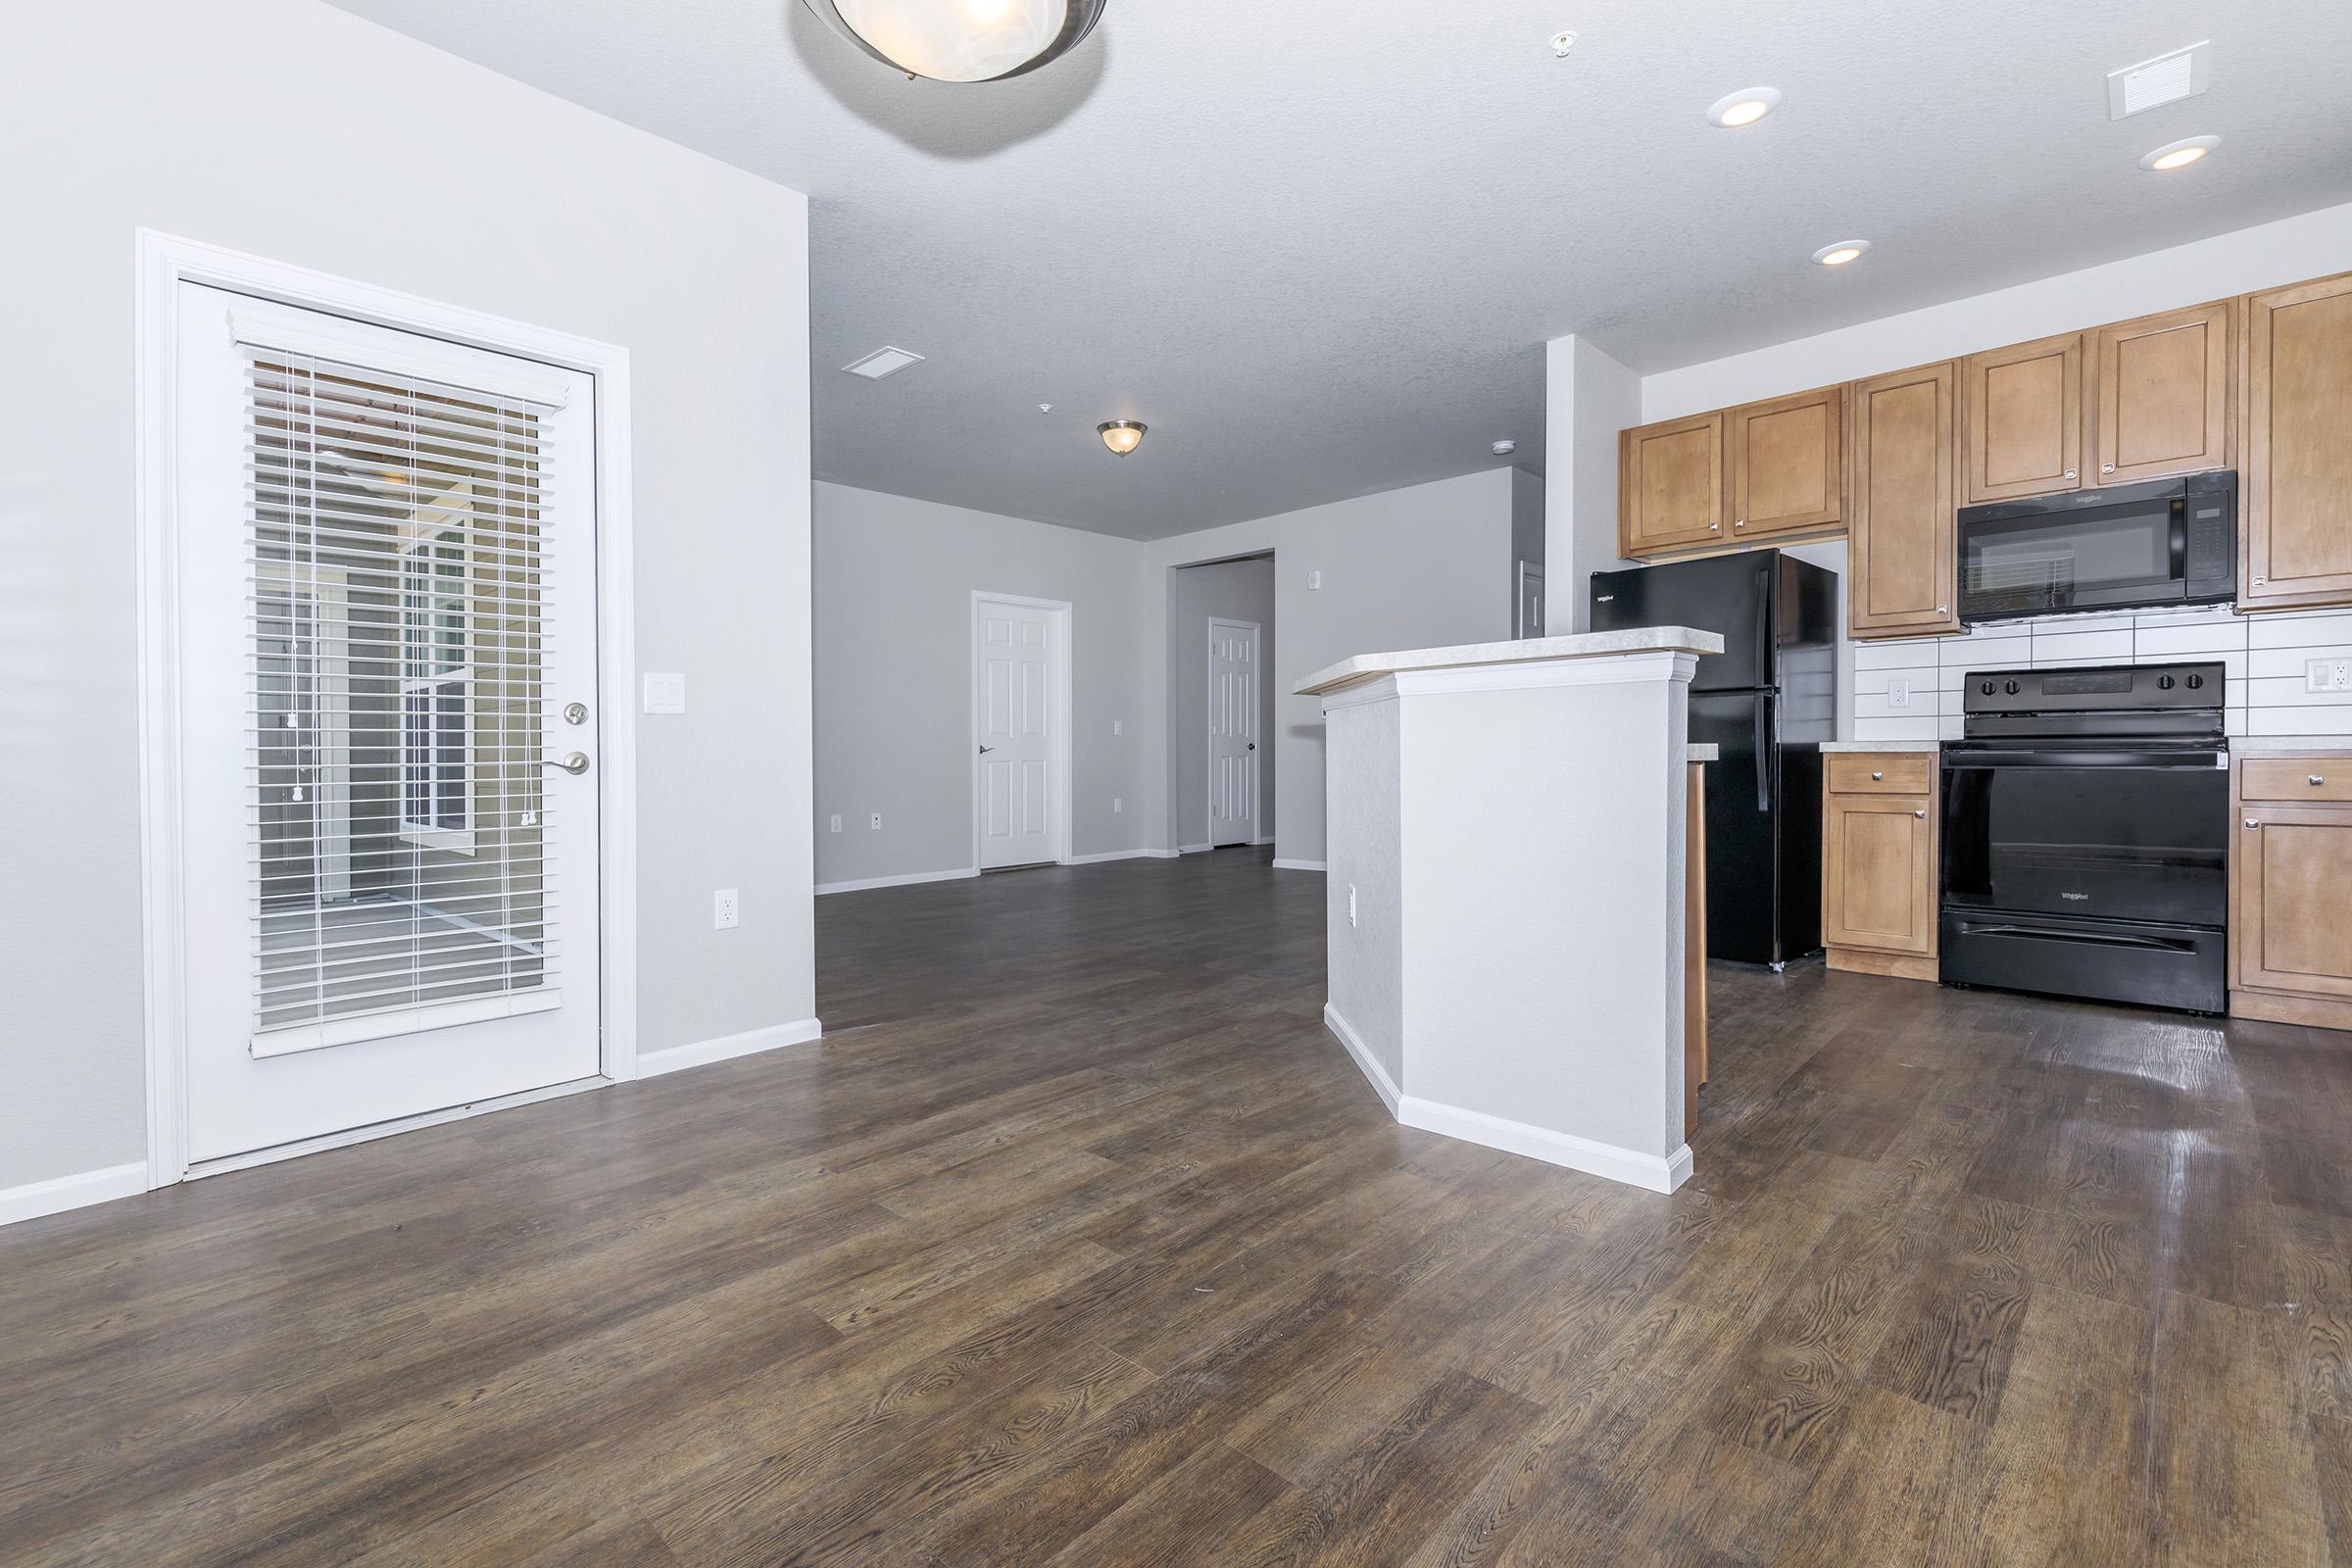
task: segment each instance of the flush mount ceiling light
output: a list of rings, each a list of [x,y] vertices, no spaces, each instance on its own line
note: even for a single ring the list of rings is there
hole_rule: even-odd
[[[1782,99],[1779,90],[1769,87],[1753,87],[1729,94],[1718,100],[1708,109],[1706,117],[1711,123],[1723,128],[1737,128],[1757,122],[1776,108]]]
[[[1517,444],[1514,439],[1502,439],[1493,443],[1491,449],[1494,455],[1499,457],[1505,457],[1515,454]]]
[[[1847,265],[1857,260],[1872,248],[1869,240],[1854,239],[1833,243],[1813,253],[1811,260],[1818,265],[1834,268]]]
[[[1132,420],[1114,420],[1102,423],[1098,428],[1103,443],[1115,455],[1122,458],[1136,451],[1148,428],[1144,423]]]
[[[2155,172],[2166,172],[2186,167],[2201,160],[2221,141],[2217,135],[2201,135],[2172,142],[2154,149],[2139,161],[2140,169]]]
[[[809,9],[869,55],[912,76],[958,83],[1000,80],[1039,69],[1070,51],[1093,30],[1108,0],[803,0]]]
[[[887,346],[843,368],[845,371],[870,379],[878,380],[923,361],[923,356],[892,346]]]

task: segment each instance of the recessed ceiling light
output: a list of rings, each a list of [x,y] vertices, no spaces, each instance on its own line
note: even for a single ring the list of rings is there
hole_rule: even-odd
[[[2217,135],[2201,135],[2172,142],[2154,149],[2138,162],[2142,170],[2163,172],[2183,168],[2200,160],[2221,141]]]
[[[871,379],[880,379],[922,361],[925,357],[899,348],[887,346],[843,368],[846,371]]]
[[[1114,455],[1123,458],[1137,449],[1147,430],[1146,424],[1133,420],[1112,420],[1099,425],[1099,432],[1104,444]]]
[[[1493,443],[1491,449],[1494,455],[1500,457],[1510,456],[1515,453],[1517,444],[1514,439],[1502,439]]]
[[[1853,239],[1834,243],[1814,252],[1810,260],[1819,265],[1834,268],[1847,265],[1857,260],[1872,248],[1869,240]]]
[[[1708,109],[1706,117],[1714,125],[1726,128],[1737,128],[1756,122],[1774,110],[1782,99],[1778,90],[1770,87],[1753,87],[1729,94],[1718,100]]]

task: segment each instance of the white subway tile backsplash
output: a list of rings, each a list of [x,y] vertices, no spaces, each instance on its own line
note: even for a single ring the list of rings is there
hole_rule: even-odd
[[[2267,614],[2249,617],[2252,647],[2256,649],[2294,647],[2315,648],[2324,646],[2352,644],[2352,612],[2308,612],[2291,614]]]
[[[2033,639],[2033,662],[2035,666],[2128,662],[2133,660],[2133,632],[2128,624],[2124,627],[2089,631],[2044,632],[2037,628]]]
[[[1987,627],[1938,638],[1856,644],[1853,699],[1856,738],[1886,740],[1957,737],[1963,710],[1962,682],[1970,671],[2079,664],[2211,662],[2224,665],[2228,730],[2232,735],[2352,734],[2352,695],[2309,693],[2304,674],[2309,659],[2352,656],[2352,612],[2318,612],[2237,617],[2226,608],[2058,617]],[[1886,703],[1889,685],[1898,672],[1913,678],[1911,707],[1897,710]]]
[[[2225,710],[2225,735],[2230,738],[2243,738],[2248,734],[2249,715],[2248,710],[2242,708],[2232,707]]]

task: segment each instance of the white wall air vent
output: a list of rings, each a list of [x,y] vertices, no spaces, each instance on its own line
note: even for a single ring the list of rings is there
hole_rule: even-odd
[[[2203,41],[2108,74],[2111,120],[2119,120],[2178,100],[2206,92],[2210,84],[2210,40]]]
[[[922,361],[924,357],[899,348],[887,346],[843,368],[846,371],[871,379],[880,379]]]

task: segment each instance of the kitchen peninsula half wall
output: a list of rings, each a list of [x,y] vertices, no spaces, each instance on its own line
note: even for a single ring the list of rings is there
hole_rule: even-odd
[[[1723,651],[1716,633],[1673,626],[1358,656],[1305,677],[1295,690],[1320,697],[1325,718],[1329,837],[1327,1022],[1399,1122],[1658,1191],[1673,1191],[1690,1176],[1686,1097],[1686,966],[1697,957],[1686,933],[1687,693],[1697,659]]]

